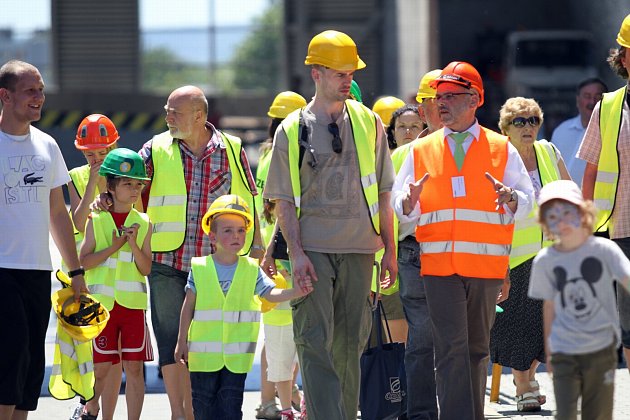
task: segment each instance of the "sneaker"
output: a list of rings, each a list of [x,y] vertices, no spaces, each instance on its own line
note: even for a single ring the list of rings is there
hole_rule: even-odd
[[[270,401],[260,404],[256,409],[256,419],[277,420],[281,419],[280,411],[277,406],[275,401]]]
[[[84,410],[84,405],[80,403],[77,403],[73,409],[73,411],[69,419],[70,420],[80,420]]]
[[[300,414],[299,412],[292,409],[293,408],[290,408],[283,410],[280,412],[281,416],[281,420],[299,420],[300,418]]]

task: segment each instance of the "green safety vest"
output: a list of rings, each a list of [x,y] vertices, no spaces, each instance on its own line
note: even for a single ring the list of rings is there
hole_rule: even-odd
[[[603,232],[608,229],[612,234],[612,226],[609,222],[615,205],[619,175],[619,158],[617,150],[617,144],[622,115],[623,103],[626,97],[627,85],[615,91],[604,94],[601,102],[599,124],[602,144],[594,189],[594,203],[598,211],[595,223],[595,231]]]
[[[361,182],[363,193],[374,231],[380,235],[378,198],[379,194],[375,170],[376,121],[373,112],[358,102],[348,99],[345,103],[351,125],[359,163]],[[288,138],[288,152],[290,176],[295,207],[299,218],[301,198],[301,187],[299,171],[299,119],[301,110],[297,110],[287,116],[281,124]]]
[[[396,174],[398,173],[402,165],[408,156],[411,149],[415,142],[411,142],[406,144],[395,149],[391,156],[393,166]]]
[[[167,252],[179,249],[184,242],[186,229],[187,193],[180,150],[178,142],[173,139],[168,131],[155,136],[152,140],[152,159],[154,167],[147,212],[153,224],[153,234],[151,240],[152,252]],[[253,218],[256,218],[252,192],[249,187],[246,174],[240,159],[242,146],[239,138],[220,132],[224,145],[225,143],[231,177],[230,193],[238,195],[246,201],[248,205]],[[254,229],[248,232],[243,250],[246,254],[252,245]]]
[[[259,270],[257,261],[247,257],[240,257],[233,280],[226,295],[220,287],[212,256],[205,257],[192,257],[191,263],[197,294],[193,318],[188,333],[188,367],[190,372],[215,372],[225,367],[232,373],[246,373],[250,371],[253,363],[260,325],[260,305],[255,298],[255,288]]]
[[[86,400],[92,399],[94,395],[94,388],[95,380],[94,373],[92,339],[82,343],[73,339],[63,328],[59,320],[57,323],[57,334],[55,345],[53,364],[48,386],[50,394],[55,398],[59,400],[65,400],[73,398],[77,395]]]
[[[98,266],[86,271],[85,280],[93,295],[107,310],[112,310],[115,301],[126,308],[147,310],[147,291],[146,278],[137,270],[130,245],[126,242],[122,247]],[[106,212],[95,212],[91,214],[95,241],[95,252],[108,248],[112,243],[112,231],[117,229],[110,213]],[[137,222],[140,226],[137,237],[137,244],[141,249],[149,227],[149,219],[147,215],[132,208],[125,221],[125,226],[130,226]]]
[[[292,310],[289,302],[281,302],[271,310],[262,314],[263,324],[267,325],[280,326],[284,326],[293,324],[292,314]],[[287,288],[290,289],[294,286],[290,276],[285,279],[287,283]]]
[[[531,211],[525,219],[515,221],[515,228],[509,262],[510,268],[514,268],[519,265],[534,257],[540,249],[553,243],[545,239],[541,228],[537,221],[537,205],[534,199],[534,205]],[[538,172],[543,186],[553,181],[561,179],[554,148],[547,140],[539,140],[534,142],[534,148],[537,161]]]

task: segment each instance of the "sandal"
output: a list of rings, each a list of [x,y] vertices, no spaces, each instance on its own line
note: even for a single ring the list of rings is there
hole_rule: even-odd
[[[520,412],[529,412],[540,411],[541,407],[539,402],[536,396],[531,392],[526,392],[521,395],[516,395],[517,405],[517,410]]]
[[[256,419],[277,420],[281,419],[280,411],[277,406],[275,401],[270,401],[260,404],[256,409]]]
[[[546,395],[542,395],[540,392],[540,386],[538,382],[539,381],[533,380],[529,383],[530,385],[531,393],[536,397],[540,405],[542,405],[546,403]]]

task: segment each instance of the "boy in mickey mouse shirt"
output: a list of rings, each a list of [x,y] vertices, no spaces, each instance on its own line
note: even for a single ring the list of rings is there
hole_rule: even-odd
[[[617,348],[620,342],[620,329],[613,284],[615,280],[628,289],[630,281],[630,262],[615,242],[592,235],[595,210],[591,201],[585,201],[579,188],[573,181],[562,180],[547,184],[541,189],[539,199],[539,220],[547,236],[555,240],[554,246],[542,249],[534,259],[528,295],[532,298],[544,300],[543,313],[548,372],[552,372],[558,419],[577,419],[577,398],[582,397],[581,416],[585,419],[612,419],[613,408],[614,376],[617,360]]]

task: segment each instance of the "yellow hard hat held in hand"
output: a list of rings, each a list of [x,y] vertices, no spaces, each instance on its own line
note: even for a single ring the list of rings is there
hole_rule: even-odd
[[[272,279],[276,285],[276,288],[283,289],[288,289],[288,284],[285,278],[278,272]],[[276,307],[277,303],[270,302],[264,298],[260,298],[261,304],[261,312],[265,313],[268,312]]]
[[[95,298],[88,294],[82,294],[78,303],[74,299],[74,290],[70,287],[65,287],[52,294],[51,298],[53,309],[57,317],[63,328],[72,338],[81,342],[86,342],[98,336],[105,327],[109,317],[109,311],[99,303]]]

